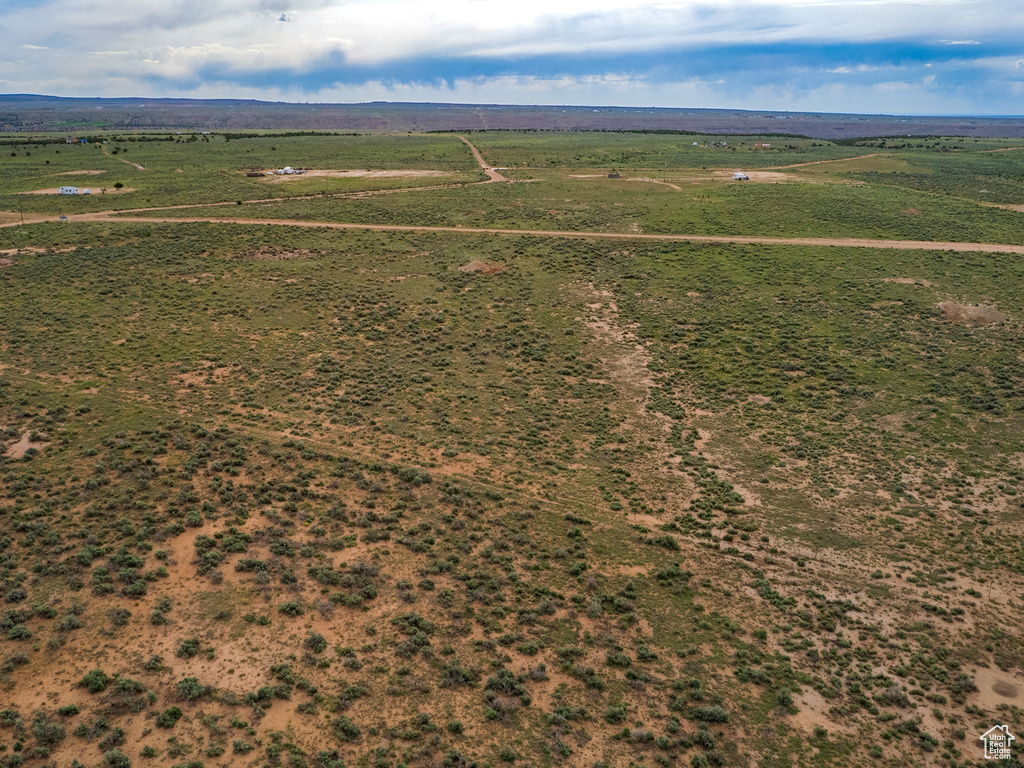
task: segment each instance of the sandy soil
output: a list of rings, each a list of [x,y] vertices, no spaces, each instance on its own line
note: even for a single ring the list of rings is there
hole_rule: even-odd
[[[924,279],[907,278],[903,277],[899,278],[884,278],[882,282],[894,283],[898,284],[919,285],[926,287],[932,287],[934,284],[928,280]]]
[[[46,444],[42,441],[34,442],[30,439],[30,432],[25,432],[19,441],[9,446],[6,451],[6,456],[17,459],[23,458],[27,451],[33,448],[37,450],[41,449]]]
[[[792,174],[781,173],[774,171],[760,171],[742,170],[749,178],[749,182],[760,183],[782,183],[787,182],[812,183],[821,183],[817,180],[804,177],[799,177]],[[734,170],[726,171],[714,171],[714,179],[717,181],[733,181],[733,176]]]
[[[79,170],[75,171],[69,171],[56,173],[50,175],[63,176],[88,175],[97,175],[105,173],[107,172],[104,170]]]
[[[4,258],[0,258],[0,268],[8,267],[12,265],[13,261],[10,259]]]
[[[490,265],[478,260],[474,260],[458,268],[462,271],[469,273],[478,273],[486,275],[498,274],[506,269],[503,265],[491,264]]]
[[[973,306],[947,301],[937,304],[943,313],[944,319],[956,322],[972,322],[980,324],[996,323],[1008,319],[1007,315],[990,306]]]
[[[436,170],[413,170],[409,169],[397,170],[324,170],[309,170],[302,174],[264,176],[264,180],[272,183],[312,177],[347,178],[400,178],[439,177],[450,175],[448,172]]]
[[[99,188],[94,188],[90,196],[95,196],[107,194],[116,194],[137,191],[135,188],[126,187],[119,189],[108,187],[106,193],[99,191]],[[18,193],[19,194],[46,195],[60,195],[60,186],[54,188],[50,188]]]

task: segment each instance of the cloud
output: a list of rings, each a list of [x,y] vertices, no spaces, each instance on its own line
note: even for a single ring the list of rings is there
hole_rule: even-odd
[[[286,11],[277,0],[142,0],[116,5],[110,0],[50,0],[40,5],[20,3],[0,9],[0,23],[10,39],[24,41],[25,60],[4,67],[13,90],[74,95],[219,95],[310,100],[390,98],[492,101],[526,98],[545,103],[620,103],[636,98],[648,103],[741,106],[757,100],[766,108],[816,107],[878,112],[882,83],[908,82],[932,100],[930,110],[1005,103],[1010,91],[995,83],[1019,66],[1024,28],[1024,7],[1016,0],[838,0],[564,0],[518,0],[513,9],[506,0],[290,0]],[[59,59],[33,53],[45,50],[61,50]],[[926,88],[921,81],[928,73],[936,79]],[[59,27],[45,22],[60,17]]]

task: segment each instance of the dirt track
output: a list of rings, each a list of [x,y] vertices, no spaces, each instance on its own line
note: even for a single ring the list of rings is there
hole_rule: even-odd
[[[134,166],[137,170],[142,171],[146,171],[145,167],[139,164],[126,160],[122,158],[111,155],[104,146],[102,149],[103,154],[126,164]]]
[[[466,144],[470,149],[480,167],[489,177],[489,181],[484,183],[504,182],[509,180],[486,164],[477,148],[467,139],[461,135],[457,137]]]
[[[526,235],[555,238],[585,239],[589,238],[747,244],[826,246],[912,250],[945,250],[962,252],[1013,253],[1024,255],[1024,245],[900,240],[880,240],[861,238],[822,238],[800,237],[791,238],[676,234],[646,234],[582,231],[530,230],[446,226],[383,225],[276,219],[184,217],[179,218],[136,216],[119,216],[112,218],[109,211],[71,216],[68,221],[120,221],[142,223],[216,223],[287,226],[315,228],[413,232],[506,235]]]
[[[810,166],[821,164],[847,162],[855,160],[864,159],[877,156],[882,153],[872,153],[859,156],[846,158],[840,158],[829,160],[814,161],[773,167],[772,170]]]

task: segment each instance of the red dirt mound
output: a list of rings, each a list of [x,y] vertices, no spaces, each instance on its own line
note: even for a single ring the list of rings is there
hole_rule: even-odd
[[[486,275],[496,274],[504,271],[505,267],[502,265],[490,265],[478,260],[474,260],[469,263],[461,267],[460,270],[469,273],[478,273]]]

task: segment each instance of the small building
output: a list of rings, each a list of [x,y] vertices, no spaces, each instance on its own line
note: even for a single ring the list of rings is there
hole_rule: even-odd
[[[79,194],[79,188],[74,186],[60,186],[60,194],[67,195],[75,195]]]
[[[613,173],[609,173],[607,177],[610,179],[614,179],[621,178],[621,177],[620,173],[616,172],[611,172]]]
[[[733,176],[734,180],[749,180],[749,176],[742,172],[735,172]]]
[[[760,149],[764,150],[771,149],[772,145],[769,143],[765,143],[755,142],[753,146],[756,151]]]

